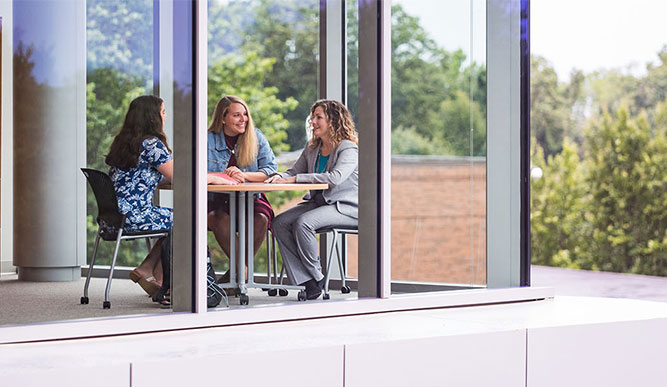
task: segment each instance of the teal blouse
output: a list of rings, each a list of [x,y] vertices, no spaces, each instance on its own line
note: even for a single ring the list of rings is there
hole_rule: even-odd
[[[318,153],[318,155],[315,168],[315,173],[320,173],[324,172],[325,169],[330,156],[331,155],[323,156]]]

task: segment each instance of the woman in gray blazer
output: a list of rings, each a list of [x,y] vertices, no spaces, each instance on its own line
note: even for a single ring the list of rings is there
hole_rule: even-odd
[[[318,256],[318,244],[315,234],[316,229],[334,226],[358,226],[358,137],[351,115],[344,105],[335,100],[319,100],[313,104],[309,121],[313,136],[293,166],[285,172],[271,176],[266,182],[271,183],[328,183],[328,189],[324,190],[311,191],[304,197],[305,201],[277,216],[273,221],[273,230],[278,242],[290,281],[294,284],[304,285],[306,289],[306,299],[315,300],[321,295],[324,283],[320,260]]]

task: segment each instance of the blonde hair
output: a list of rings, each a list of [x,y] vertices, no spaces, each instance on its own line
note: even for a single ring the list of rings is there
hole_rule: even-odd
[[[314,113],[316,108],[321,107],[323,110],[329,122],[328,136],[336,149],[343,140],[348,140],[358,144],[358,136],[353,119],[347,108],[341,102],[334,100],[317,100],[311,107],[311,117]],[[313,135],[307,145],[311,148],[315,148],[319,146],[322,140]],[[308,122],[311,132],[312,128],[311,118],[309,118]]]
[[[214,111],[212,121],[207,131],[218,134],[223,130],[224,124],[224,120],[232,103],[236,103],[241,104],[245,109],[248,115],[246,130],[243,134],[240,134],[236,146],[238,151],[236,154],[237,163],[239,167],[247,167],[253,163],[258,153],[258,141],[250,111],[246,102],[239,97],[228,95],[219,100]]]

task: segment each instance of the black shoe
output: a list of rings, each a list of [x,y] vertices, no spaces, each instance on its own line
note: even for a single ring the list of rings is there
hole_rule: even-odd
[[[320,297],[321,293],[322,293],[322,289],[320,286],[320,281],[316,281],[312,279],[303,284],[305,287],[306,295],[306,299],[309,300],[314,300]]]
[[[158,291],[152,298],[153,301],[158,303],[162,306],[164,307],[168,307],[171,305],[170,300],[170,296],[165,295],[167,294],[167,293],[170,289],[164,286],[162,286]]]

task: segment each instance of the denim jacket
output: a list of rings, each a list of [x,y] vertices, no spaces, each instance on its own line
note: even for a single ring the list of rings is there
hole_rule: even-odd
[[[232,152],[228,147],[224,139],[224,133],[221,131],[220,133],[208,132],[208,172],[222,172],[227,168]],[[267,139],[258,129],[255,129],[258,142],[258,153],[256,158],[250,165],[242,168],[238,167],[245,172],[262,172],[269,176],[277,172],[277,164],[275,157]]]

